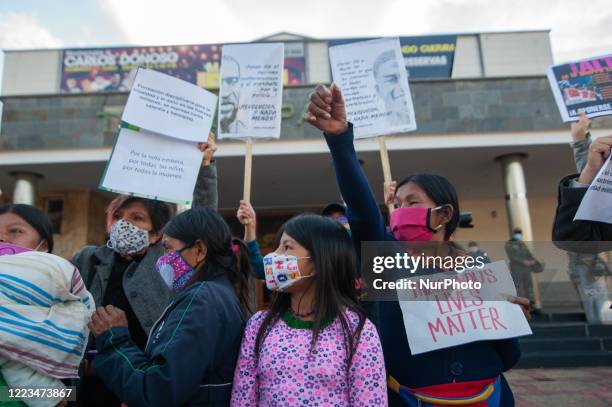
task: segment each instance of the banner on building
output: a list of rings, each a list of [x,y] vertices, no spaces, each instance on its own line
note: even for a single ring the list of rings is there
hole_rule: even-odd
[[[220,66],[222,43],[212,45],[193,45],[146,47],[99,48],[85,49],[68,49],[63,51],[60,89],[62,93],[128,92],[138,67],[149,68],[186,81],[204,88],[219,88]],[[304,42],[285,42],[283,81],[285,85],[300,85],[306,82],[306,68]]]
[[[577,121],[581,112],[586,113],[588,117],[594,117],[612,114],[612,54],[586,59],[574,62],[552,66],[548,69],[547,73],[554,97],[564,122]]]
[[[450,78],[452,74],[457,35],[434,35],[430,36],[399,37],[403,59],[410,79],[445,78]],[[329,47],[334,46],[372,39],[370,38],[362,38],[360,39],[345,39],[329,41]]]

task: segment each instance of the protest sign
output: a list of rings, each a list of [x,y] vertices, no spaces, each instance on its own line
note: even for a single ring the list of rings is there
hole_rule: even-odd
[[[203,142],[207,140],[209,131],[211,127],[217,97],[212,93],[179,79],[148,69],[139,69],[126,104],[122,117],[122,121],[146,130],[156,133],[188,141]]]
[[[102,179],[100,188],[118,193],[127,193],[152,199],[178,203],[190,203],[202,160],[202,154],[197,147],[196,143],[152,133],[142,129],[138,131],[126,128],[121,128],[110,159]]]
[[[591,58],[569,63],[552,66],[548,69],[547,73],[554,97],[564,122],[577,121],[581,112],[586,113],[588,117],[594,117],[612,114],[612,54],[604,56]]]
[[[343,94],[348,118],[353,124],[355,138],[365,138],[416,130],[416,124],[413,105],[398,38],[393,39],[381,39],[336,46],[329,49],[333,80],[340,88]]]
[[[585,220],[609,223],[612,224],[612,171],[611,154],[608,158],[589,187],[582,200],[576,213],[574,220]]]
[[[487,264],[481,268],[474,268],[461,273],[449,272],[438,273],[433,275],[408,278],[403,288],[397,290],[410,349],[413,355],[473,342],[477,341],[503,339],[532,334],[528,323],[519,305],[510,303],[506,298],[517,295],[508,267],[504,261]],[[480,288],[460,289],[449,285],[447,281],[453,281],[474,287],[476,282],[481,283]],[[410,281],[414,281],[410,289],[406,289]]]
[[[222,50],[221,81],[219,97],[218,132],[219,139],[232,138],[246,139],[251,138],[280,138],[282,92],[283,86],[282,80],[284,47],[282,43],[262,44],[225,45]]]
[[[208,139],[217,99],[215,95],[196,86],[164,74],[146,69],[139,69],[122,117],[122,125],[99,187],[105,190],[182,204],[190,204],[202,159],[202,154],[197,147],[197,141],[204,141]]]

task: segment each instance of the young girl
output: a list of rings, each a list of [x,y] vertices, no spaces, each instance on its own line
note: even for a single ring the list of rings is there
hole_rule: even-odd
[[[266,286],[276,292],[269,310],[257,313],[248,322],[235,373],[232,400],[232,406],[273,406],[314,405],[371,406],[386,405],[385,372],[381,345],[375,328],[358,304],[355,285],[356,256],[348,233],[338,222],[315,215],[299,215],[285,224],[279,247],[264,258]]]
[[[353,239],[357,245],[364,241],[374,241],[437,242],[441,248],[453,249],[453,245],[449,244],[459,223],[459,205],[455,188],[445,177],[423,173],[408,177],[398,184],[392,200],[396,208],[391,215],[389,233],[375,198],[357,158],[353,143],[353,127],[347,120],[343,98],[339,88],[333,84],[330,90],[319,84],[311,96],[311,102],[305,119],[324,132],[333,159],[338,185],[348,208],[348,214]],[[401,309],[398,301],[381,301],[378,305],[379,330],[385,355],[386,368],[389,373],[389,405],[453,405],[489,406],[514,405],[513,396],[501,373],[516,365],[520,357],[520,348],[516,338],[473,342],[416,355],[412,355],[408,342]],[[519,298],[515,300],[528,307],[528,299]],[[452,257],[460,255],[453,250]]]

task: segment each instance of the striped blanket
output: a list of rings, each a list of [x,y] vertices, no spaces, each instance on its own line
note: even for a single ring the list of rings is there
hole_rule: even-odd
[[[0,357],[23,364],[44,375],[59,379],[78,377],[78,368],[86,348],[89,332],[86,324],[95,308],[92,296],[86,289],[78,271],[70,262],[52,254],[30,251],[17,254],[0,256]]]

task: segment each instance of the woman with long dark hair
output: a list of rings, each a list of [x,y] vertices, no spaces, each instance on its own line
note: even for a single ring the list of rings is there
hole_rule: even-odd
[[[266,286],[275,292],[269,310],[257,313],[249,320],[235,373],[232,406],[279,405],[332,405],[369,406],[386,405],[385,374],[381,345],[375,328],[359,305],[354,283],[357,261],[349,234],[338,222],[316,215],[300,215],[290,220],[284,225],[279,247],[264,258]]]
[[[333,160],[338,185],[347,207],[352,236],[356,246],[365,241],[433,242],[428,249],[444,251],[435,255],[458,257],[462,255],[451,241],[459,222],[459,203],[455,189],[450,181],[439,175],[421,173],[408,177],[398,184],[392,200],[396,208],[390,216],[390,233],[363,171],[358,161],[353,142],[353,129],[347,118],[342,95],[336,84],[329,89],[319,84],[313,93],[305,119],[324,133]],[[498,406],[514,404],[512,393],[503,378],[502,373],[513,367],[520,359],[520,348],[516,338],[474,342],[414,355],[409,348],[403,315],[398,301],[381,301],[378,305],[378,323],[389,379],[389,405],[445,405],[449,404]],[[444,270],[417,270],[418,274],[429,274]],[[528,299],[515,299],[527,308]]]
[[[98,309],[89,324],[96,338],[98,354],[94,361],[94,368],[106,385],[128,406],[228,406],[231,393],[231,383],[246,319],[244,315],[247,308],[247,285],[250,268],[244,242],[232,239],[229,228],[219,214],[210,209],[194,208],[178,215],[171,220],[164,230],[163,244],[166,252],[157,262],[157,270],[168,288],[177,295],[154,325],[144,351],[140,350],[129,336],[128,325],[124,312],[112,306]]]

